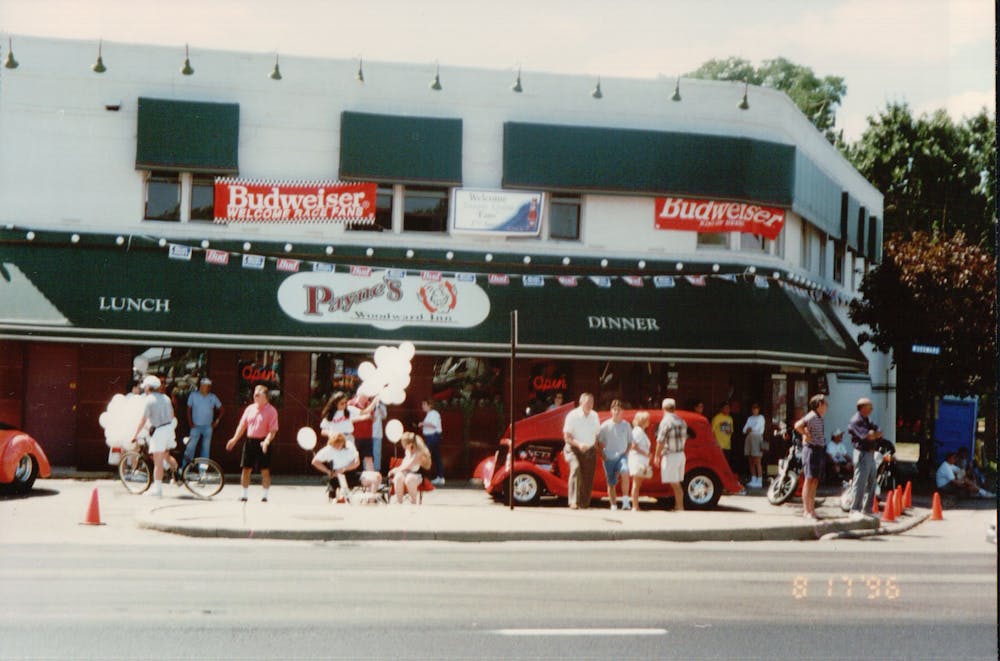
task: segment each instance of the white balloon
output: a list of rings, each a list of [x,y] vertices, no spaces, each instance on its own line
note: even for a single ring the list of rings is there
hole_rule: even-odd
[[[399,346],[400,353],[402,354],[407,361],[410,361],[413,357],[415,353],[415,347],[413,343],[409,341],[403,341]]]
[[[109,404],[108,408],[110,409],[111,407],[120,405],[124,403],[127,397],[123,394],[119,393],[113,396]]]
[[[303,427],[298,430],[296,440],[302,449],[308,451],[315,448],[317,441],[316,431],[309,427]]]
[[[378,367],[382,367],[387,364],[393,348],[384,345],[377,348],[374,354],[374,359],[375,363]]]
[[[389,405],[402,404],[405,400],[405,391],[401,388],[396,388],[389,385],[383,388],[379,394],[379,399],[386,404]]]
[[[357,392],[362,395],[369,397],[373,397],[379,393],[382,388],[381,384],[371,381],[364,381],[359,387]]]
[[[397,419],[392,419],[387,422],[384,430],[386,439],[395,444],[399,442],[400,438],[404,431],[403,424]]]
[[[106,429],[109,425],[111,421],[111,417],[110,412],[106,411],[101,413],[98,420],[101,427]]]
[[[372,362],[364,361],[358,366],[358,375],[363,382],[366,382],[374,379],[377,374],[377,368]]]

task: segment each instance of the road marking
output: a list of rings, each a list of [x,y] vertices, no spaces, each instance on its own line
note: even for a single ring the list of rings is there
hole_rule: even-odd
[[[665,635],[668,630],[659,628],[535,628],[527,628],[523,629],[504,629],[494,630],[493,633],[506,636],[608,636]]]

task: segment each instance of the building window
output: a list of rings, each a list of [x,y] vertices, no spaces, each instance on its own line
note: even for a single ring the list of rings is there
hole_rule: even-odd
[[[696,247],[700,249],[728,249],[730,237],[728,232],[698,232]]]
[[[845,258],[844,249],[844,243],[841,241],[834,241],[834,248],[833,273],[832,277],[834,281],[842,285],[844,284],[844,262]]]
[[[552,197],[549,206],[549,237],[555,239],[576,240],[580,239],[580,215],[581,203],[579,197]]]
[[[818,266],[819,270],[818,274],[822,278],[828,278],[827,269],[827,263],[828,259],[827,255],[828,245],[828,237],[824,234],[820,234],[819,239],[819,262]]]
[[[345,227],[349,231],[372,231],[377,232],[388,231],[392,231],[393,203],[393,188],[390,184],[389,186],[379,186],[377,191],[375,221],[373,224],[363,223],[350,223]]]
[[[146,186],[146,198],[144,218],[148,220],[171,221],[180,221],[181,183],[179,173],[165,173],[153,172],[148,176]]]
[[[191,212],[190,219],[193,221],[214,221],[214,177],[201,175],[197,175],[192,178],[191,199]]]
[[[403,230],[418,232],[443,232],[447,231],[448,213],[448,189],[408,187],[404,190],[403,209]]]
[[[800,254],[800,265],[802,269],[806,271],[811,270],[812,263],[811,238],[811,234],[809,226],[803,222],[801,231]]]
[[[746,233],[740,233],[740,250],[747,252],[765,252],[767,249],[764,237],[761,235]]]

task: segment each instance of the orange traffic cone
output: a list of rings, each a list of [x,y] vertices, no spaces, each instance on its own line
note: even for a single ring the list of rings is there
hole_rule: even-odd
[[[893,493],[894,503],[895,508],[897,516],[902,516],[904,512],[902,490],[902,486],[897,486]]]
[[[943,520],[942,506],[940,496],[938,492],[933,493],[932,506],[932,513],[930,519],[933,520]]]
[[[873,504],[871,509],[871,513],[878,515],[880,511],[879,501],[877,496],[873,496]]]
[[[93,490],[89,506],[86,515],[85,521],[80,522],[85,525],[104,525],[100,519],[99,503],[98,494],[98,490],[95,486]]]
[[[885,509],[882,518],[883,522],[893,522],[896,520],[896,516],[894,504],[894,499],[891,491],[887,496],[885,504]]]
[[[904,491],[904,505],[907,509],[912,507],[912,481],[907,481]]]

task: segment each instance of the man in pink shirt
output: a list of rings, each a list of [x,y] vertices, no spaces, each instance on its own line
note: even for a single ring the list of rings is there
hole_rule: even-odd
[[[254,388],[253,401],[245,410],[234,434],[226,444],[226,450],[230,452],[245,432],[246,440],[243,447],[241,463],[241,485],[242,489],[241,502],[247,502],[251,474],[254,468],[259,468],[262,478],[262,502],[268,502],[268,493],[271,481],[270,472],[270,446],[278,432],[278,415],[276,410],[269,402],[269,392],[267,386],[259,385]]]

